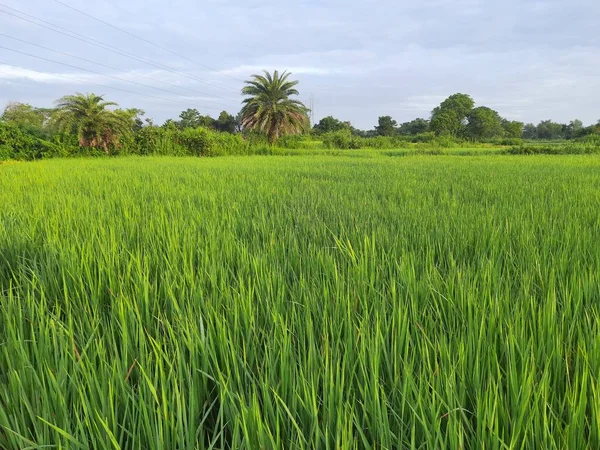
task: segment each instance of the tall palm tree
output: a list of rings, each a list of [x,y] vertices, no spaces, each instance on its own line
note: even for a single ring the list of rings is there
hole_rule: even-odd
[[[123,116],[106,108],[118,105],[113,102],[104,101],[103,97],[95,94],[78,94],[65,96],[58,100],[54,121],[60,131],[75,133],[78,137],[80,146],[103,148],[108,154],[110,146],[118,144],[118,135],[126,131],[127,123]]]
[[[250,97],[243,100],[243,106],[241,112],[241,125],[245,128],[265,132],[271,144],[277,140],[281,135],[301,133],[309,127],[308,108],[298,100],[289,98],[299,94],[295,87],[299,81],[288,81],[289,73],[285,71],[280,75],[276,69],[272,75],[265,70],[264,75],[253,75],[251,80],[246,82],[247,86],[242,89],[242,94]]]

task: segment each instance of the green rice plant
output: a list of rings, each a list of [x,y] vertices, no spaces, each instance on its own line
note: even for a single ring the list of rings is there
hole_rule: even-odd
[[[0,448],[124,449],[565,449],[591,449],[600,447],[600,245],[600,160],[594,156],[486,156],[408,155],[395,159],[373,150],[326,155],[201,158],[145,157],[55,160],[0,165]]]

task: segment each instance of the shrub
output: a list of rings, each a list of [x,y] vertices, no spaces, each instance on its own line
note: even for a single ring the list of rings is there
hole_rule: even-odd
[[[600,146],[596,145],[591,145],[572,143],[567,144],[557,145],[523,145],[506,150],[506,154],[521,155],[548,154],[548,155],[571,154],[596,154],[600,153]]]
[[[12,124],[0,123],[0,159],[5,160],[11,159],[22,160],[31,160],[54,156],[59,156],[60,150],[59,146],[53,143],[43,140],[25,132]]]
[[[277,146],[284,148],[291,149],[298,149],[302,148],[305,138],[303,135],[287,135],[281,137],[277,142]]]
[[[426,132],[414,136],[411,138],[411,142],[416,143],[429,143],[433,142],[436,138],[436,136],[434,132]]]
[[[364,139],[353,135],[349,130],[341,130],[339,131],[327,133],[323,135],[323,143],[325,148],[330,149],[361,149]]]

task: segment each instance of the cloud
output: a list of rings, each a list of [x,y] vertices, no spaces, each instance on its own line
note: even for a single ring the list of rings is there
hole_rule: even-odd
[[[191,0],[131,0],[119,3],[115,0],[61,0],[93,15],[222,72],[213,72],[46,0],[2,0],[10,6],[136,55],[213,84],[203,83],[86,44],[75,39],[0,14],[0,27],[8,34],[120,68],[111,75],[180,92],[173,84],[185,91],[191,107],[214,96],[224,97],[230,113],[239,110],[241,80],[265,69],[289,70],[298,81],[302,100],[314,96],[318,118],[330,114],[352,121],[358,127],[371,128],[379,115],[392,114],[400,123],[418,116],[428,117],[432,108],[452,92],[470,93],[478,104],[496,108],[503,116],[533,122],[550,117],[564,122],[578,116],[587,123],[596,122],[600,100],[600,35],[597,31],[600,3],[596,0],[551,0],[524,2],[517,0],[426,0],[419,2],[404,0],[299,0],[293,3],[262,0],[207,0],[200,4]],[[21,70],[0,68],[0,102],[16,97],[33,102],[47,101],[75,90],[93,89],[91,82],[167,97],[171,95],[89,73],[59,72],[54,65],[0,52],[0,62],[28,68]],[[109,98],[143,107],[158,121],[178,115],[180,108],[122,92],[113,92]],[[8,42],[17,49],[53,58],[49,55]],[[81,65],[65,58],[64,62]]]

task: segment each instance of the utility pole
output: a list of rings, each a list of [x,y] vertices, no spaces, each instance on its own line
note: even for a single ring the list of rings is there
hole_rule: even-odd
[[[312,93],[311,92],[309,104],[310,112],[310,117],[311,127],[315,125],[314,120],[314,97]]]

